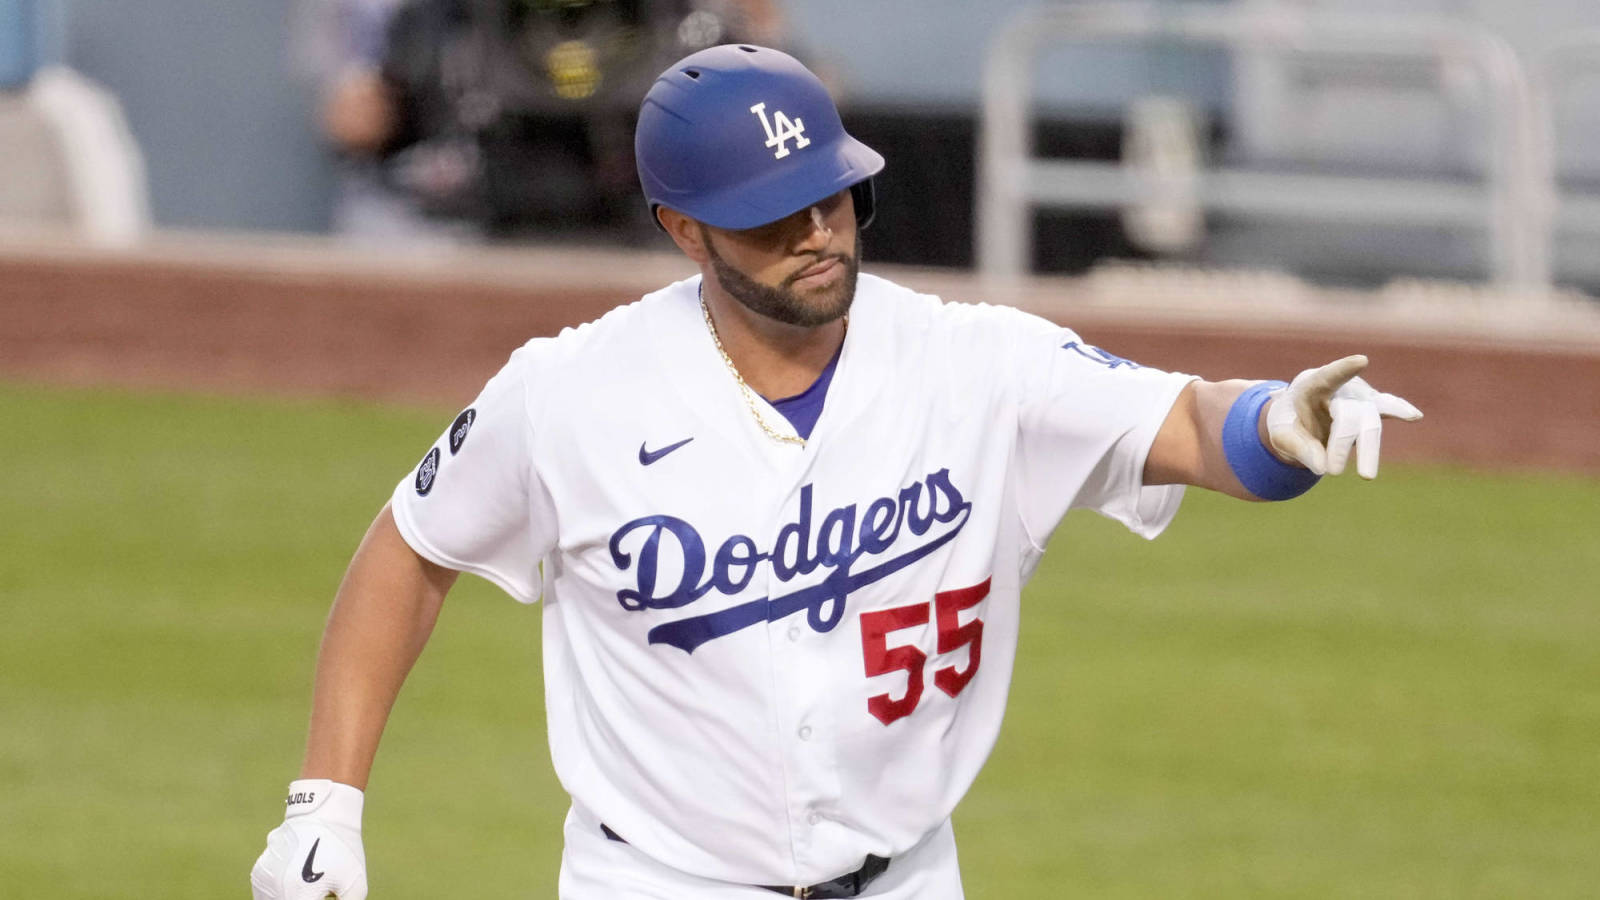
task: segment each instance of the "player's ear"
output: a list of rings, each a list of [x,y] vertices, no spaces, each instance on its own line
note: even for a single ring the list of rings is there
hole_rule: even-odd
[[[708,261],[709,257],[705,243],[706,232],[697,221],[682,213],[665,206],[657,207],[656,215],[667,233],[682,251],[694,262],[702,264]]]

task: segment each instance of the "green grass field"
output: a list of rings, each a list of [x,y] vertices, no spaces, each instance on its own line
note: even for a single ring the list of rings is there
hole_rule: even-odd
[[[1168,535],[1150,545],[1093,516],[1069,518],[1025,598],[1023,647],[1006,728],[987,770],[956,817],[969,898],[1150,897],[1588,897],[1600,891],[1600,480],[1391,466],[1377,483],[1331,482],[1299,502],[1263,508],[1194,493]],[[367,521],[452,414],[333,403],[180,398],[0,386],[0,420],[8,423],[0,533],[0,896],[67,898],[246,897],[247,873],[299,763],[316,642],[332,591]],[[376,897],[553,897],[565,804],[545,751],[536,615],[476,579],[464,579],[398,705],[374,774],[365,835]]]

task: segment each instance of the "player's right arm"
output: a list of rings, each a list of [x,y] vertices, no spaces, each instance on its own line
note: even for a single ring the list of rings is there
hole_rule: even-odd
[[[366,896],[367,882],[360,828],[363,793],[385,724],[404,680],[428,640],[445,597],[458,573],[422,558],[402,538],[387,504],[369,528],[340,585],[323,637],[317,665],[310,730],[300,778],[290,786],[284,823],[268,834],[268,844],[251,873],[255,900],[320,899],[330,892],[345,900],[360,900]]]
[[[442,604],[458,573],[420,557],[402,538],[387,504],[369,528],[340,586],[325,630],[318,659],[310,730],[300,778],[324,778],[364,790],[383,728],[402,684],[430,636]]]
[[[268,835],[268,845],[251,874],[256,900],[321,900],[330,891],[343,900],[362,900],[368,891],[360,827],[365,786],[387,719],[403,683],[430,636],[445,597],[461,570],[480,575],[528,604],[540,597],[540,562],[551,548],[556,531],[552,503],[533,473],[524,371],[551,342],[537,341],[519,351],[433,443],[412,473],[401,480],[363,539],[338,590],[319,651],[308,741],[300,779],[291,783],[284,823]]]

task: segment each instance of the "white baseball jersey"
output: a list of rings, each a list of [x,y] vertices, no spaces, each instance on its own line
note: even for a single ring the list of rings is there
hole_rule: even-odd
[[[761,430],[702,320],[696,276],[583,325],[521,347],[393,494],[393,512],[402,535],[419,554],[439,564],[484,576],[527,604],[543,597],[546,702],[554,767],[577,807],[644,853],[686,873],[745,884],[810,884],[856,869],[868,853],[892,859],[943,825],[975,777],[999,734],[1015,652],[1020,591],[1057,522],[1074,506],[1094,509],[1152,538],[1176,513],[1181,487],[1144,487],[1141,475],[1151,442],[1188,377],[1142,368],[1084,344],[1072,332],[1011,308],[950,304],[863,274],[824,410],[804,446],[777,442]],[[788,428],[775,409],[762,409],[769,425]]]

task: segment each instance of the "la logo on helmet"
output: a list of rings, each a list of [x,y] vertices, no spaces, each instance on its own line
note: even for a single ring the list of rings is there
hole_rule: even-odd
[[[762,102],[751,107],[750,111],[758,116],[767,136],[766,148],[776,148],[775,159],[781,159],[789,155],[790,150],[786,143],[792,138],[795,142],[795,149],[803,149],[809,145],[810,140],[804,136],[804,127],[803,120],[796,118],[792,120],[782,111],[776,111],[770,121],[765,110],[766,104]]]

